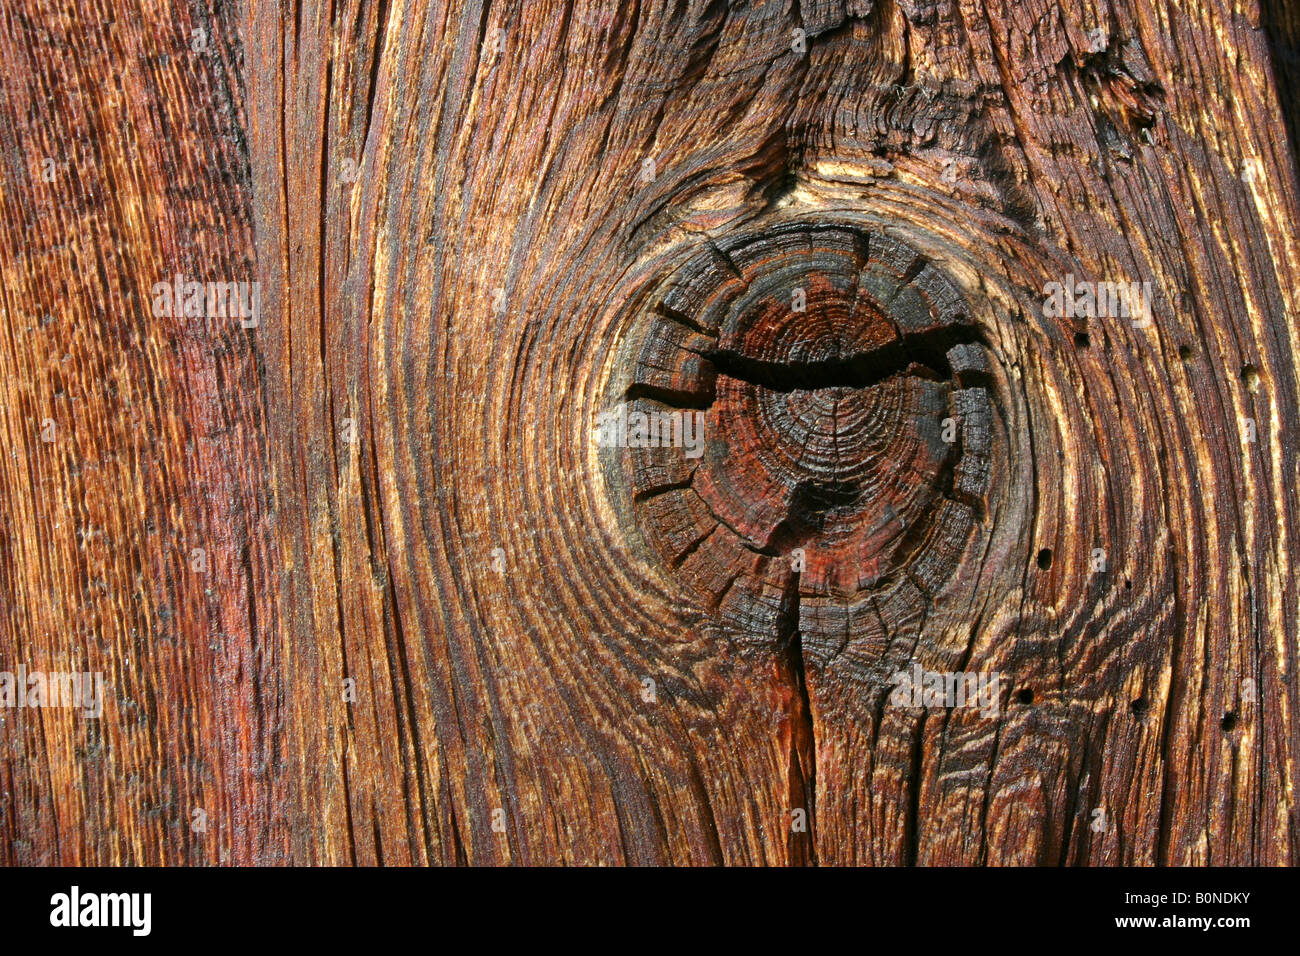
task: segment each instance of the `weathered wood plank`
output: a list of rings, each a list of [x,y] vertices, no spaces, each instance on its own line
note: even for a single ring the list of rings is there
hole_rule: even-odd
[[[0,665],[104,670],[107,707],[99,722],[56,709],[2,711],[3,862],[1292,864],[1296,858],[1297,500],[1297,196],[1291,82],[1274,77],[1295,33],[1289,12],[1220,4],[1057,4],[1041,0],[661,4],[372,2],[59,8],[26,0],[0,23],[3,308],[0,493]],[[206,282],[258,281],[259,323],[154,315],[152,285],[178,274]],[[704,447],[602,449],[594,437],[601,413],[701,414]],[[966,674],[993,697],[964,708],[904,700],[897,674]],[[1108,282],[1132,291],[1098,315],[1061,314],[1048,300]]]

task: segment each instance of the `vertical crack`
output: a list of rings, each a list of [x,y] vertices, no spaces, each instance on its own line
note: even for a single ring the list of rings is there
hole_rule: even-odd
[[[927,709],[920,717],[911,753],[907,816],[905,822],[904,853],[904,865],[911,867],[917,866],[921,839],[920,832],[920,812],[924,749],[924,731],[929,714]]]
[[[818,865],[816,834],[816,745],[799,623],[800,615],[799,591],[800,573],[792,574],[783,602],[781,619],[778,628],[778,645],[794,693],[791,697],[789,771],[790,800],[792,809],[802,802],[807,822],[806,851],[802,856],[804,862],[814,866]],[[791,858],[796,857],[797,834],[791,832]]]

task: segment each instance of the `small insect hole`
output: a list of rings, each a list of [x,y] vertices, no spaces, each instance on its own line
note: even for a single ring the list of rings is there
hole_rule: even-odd
[[[1225,733],[1231,733],[1236,727],[1238,722],[1238,718],[1235,712],[1230,711],[1224,714],[1222,721],[1222,728]]]
[[[1038,552],[1037,559],[1037,564],[1040,569],[1045,571],[1051,568],[1053,557],[1051,549],[1044,548]]]
[[[1260,384],[1260,377],[1258,372],[1253,364],[1247,364],[1242,367],[1240,375],[1243,385],[1252,393],[1257,392]]]
[[[1030,705],[1034,702],[1034,694],[1032,689],[1026,688],[1019,691],[1017,695],[1017,699],[1021,704]]]

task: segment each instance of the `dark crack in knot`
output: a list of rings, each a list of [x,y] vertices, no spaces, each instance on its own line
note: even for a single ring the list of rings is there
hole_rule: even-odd
[[[833,388],[865,388],[879,383],[887,378],[909,371],[908,365],[919,364],[909,362],[904,349],[895,346],[872,353],[863,353],[847,358],[835,358],[809,362],[776,363],[753,358],[729,350],[713,349],[702,354],[720,373],[757,386],[779,392]],[[938,377],[934,372],[927,369],[931,376]]]
[[[692,460],[670,442],[627,442],[615,455],[634,497],[638,521],[664,562],[731,633],[833,646],[849,620],[865,619],[885,593],[907,586],[931,601],[959,566],[988,494],[996,416],[989,354],[954,283],[933,263],[899,240],[847,226],[794,223],[709,245],[666,281],[652,305],[625,401],[648,420],[674,414],[702,415],[706,451]]]

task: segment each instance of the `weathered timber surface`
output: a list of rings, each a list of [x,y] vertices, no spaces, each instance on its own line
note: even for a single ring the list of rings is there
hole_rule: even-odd
[[[1300,491],[1296,10],[1245,3],[871,0],[459,3],[352,0],[305,5],[16,0],[0,16],[0,669],[102,671],[103,717],[55,707],[0,709],[0,861],[7,863],[242,863],[1285,864],[1297,862]],[[257,320],[159,313],[155,284],[258,283]],[[995,708],[899,704],[897,673],[999,675]],[[615,409],[702,426],[700,448],[601,447],[596,426]],[[1055,284],[1135,283],[1145,312],[1063,315],[1045,305]]]

